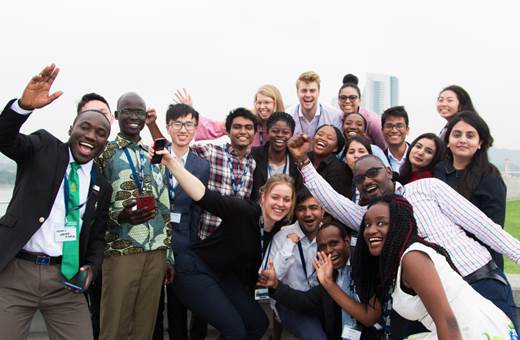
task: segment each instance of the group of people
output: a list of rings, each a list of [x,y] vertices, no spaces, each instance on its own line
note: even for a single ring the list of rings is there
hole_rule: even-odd
[[[274,85],[262,85],[254,96],[253,110],[236,107],[223,122],[201,116],[187,90],[176,91],[176,103],[167,107],[164,135],[155,112],[135,91],[120,95],[113,115],[107,100],[96,92],[82,96],[65,144],[43,129],[26,136],[19,129],[35,110],[47,106],[62,94],[50,89],[60,70],[52,64],[31,79],[20,98],[9,102],[0,116],[0,151],[18,164],[14,193],[5,215],[0,220],[0,322],[6,339],[26,339],[35,310],[43,312],[50,339],[163,339],[165,299],[170,339],[205,339],[209,323],[219,332],[222,339],[260,339],[265,335],[270,322],[259,301],[270,299],[273,314],[271,339],[280,339],[282,328],[300,339],[517,339],[518,324],[511,288],[503,271],[503,254],[520,265],[520,242],[504,231],[506,187],[496,167],[488,161],[487,152],[493,141],[488,126],[474,108],[468,93],[458,85],[444,88],[437,98],[437,110],[447,123],[440,133],[426,132],[408,144],[409,117],[403,105],[386,109],[381,115],[360,108],[361,96],[357,76],[346,74],[338,93],[338,109],[319,101],[320,77],[313,71],[302,73],[295,82],[299,104],[285,109],[280,91]],[[156,141],[152,147],[145,144],[141,133],[146,127]],[[120,132],[109,142],[111,123],[117,120]],[[227,135],[230,143],[216,144],[210,140]]]

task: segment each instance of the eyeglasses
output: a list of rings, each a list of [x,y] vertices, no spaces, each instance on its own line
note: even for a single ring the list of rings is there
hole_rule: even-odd
[[[345,95],[341,95],[337,97],[342,102],[347,102],[348,99],[351,102],[353,102],[359,98],[358,96],[354,95],[347,96]]]
[[[353,181],[355,185],[358,185],[364,182],[365,178],[366,177],[370,178],[374,178],[379,174],[382,169],[385,169],[382,167],[374,167],[369,169],[363,174],[353,176]]]
[[[137,110],[128,109],[124,109],[119,112],[122,115],[130,117],[135,117],[139,119],[146,119],[147,115],[147,113],[145,110],[141,110],[137,109]]]
[[[182,121],[172,121],[174,122],[170,122],[167,126],[172,128],[174,131],[178,131],[182,129],[182,127],[186,127],[185,128],[188,132],[192,132],[193,131],[195,127],[195,123],[192,121],[180,122]]]
[[[402,123],[393,124],[391,123],[385,123],[383,126],[383,128],[387,130],[391,130],[395,128],[395,129],[400,130],[402,130],[406,128],[406,124]]]

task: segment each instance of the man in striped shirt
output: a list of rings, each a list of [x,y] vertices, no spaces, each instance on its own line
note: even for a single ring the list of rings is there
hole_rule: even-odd
[[[429,241],[439,244],[447,250],[460,273],[473,288],[496,305],[508,316],[518,329],[518,323],[511,288],[504,274],[494,263],[489,252],[482,243],[509,257],[514,262],[520,265],[520,242],[502,229],[471,203],[442,181],[434,178],[430,178],[412,182],[404,186],[397,182],[392,182],[392,171],[384,166],[380,159],[371,155],[367,155],[357,160],[355,167],[353,181],[357,186],[363,201],[368,201],[376,197],[395,192],[402,195],[412,204],[419,231],[419,235]],[[316,171],[308,159],[306,153],[310,139],[305,135],[296,135],[289,142],[289,148],[294,157],[299,163],[305,185],[325,209],[344,224],[357,231],[367,207],[357,205],[334,190]]]

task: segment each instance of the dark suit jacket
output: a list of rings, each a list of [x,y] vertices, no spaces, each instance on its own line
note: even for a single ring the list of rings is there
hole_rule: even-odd
[[[341,339],[342,325],[341,309],[337,303],[333,300],[324,288],[320,285],[314,287],[307,291],[299,291],[291,288],[283,283],[279,282],[277,289],[270,289],[269,293],[270,297],[274,298],[277,302],[293,310],[301,312],[315,315],[320,318],[324,330],[329,340]],[[380,334],[372,327],[363,329],[361,340],[375,340],[380,338]]]
[[[181,213],[181,223],[172,223],[173,230],[172,239],[172,244],[174,253],[178,253],[187,249],[189,245],[198,239],[198,232],[201,210],[199,206],[193,202],[191,198],[182,189],[178,184],[174,190],[175,195],[173,201],[173,213]],[[208,161],[199,157],[190,150],[187,157],[185,168],[202,182],[206,187],[209,177],[210,166]]]
[[[19,133],[20,128],[28,117],[17,113],[10,109],[14,100],[8,103],[0,116],[0,151],[17,163],[17,171],[15,185],[12,198],[9,204],[5,215],[0,218],[0,271],[2,271],[41,226],[49,215],[69,163],[69,147],[67,143],[63,143],[45,130],[39,130],[29,135]],[[89,196],[85,209],[80,235],[80,266],[87,264],[92,266],[95,275],[98,273],[101,265],[104,246],[104,237],[112,189],[96,167],[96,187],[90,188]]]
[[[252,148],[251,154],[254,159],[256,163],[255,170],[253,174],[253,187],[251,196],[251,200],[257,200],[259,197],[259,191],[260,187],[264,185],[268,178],[268,155],[269,141],[265,145]],[[294,158],[289,153],[289,175],[294,179],[295,183],[296,193],[303,185],[303,180],[301,175],[296,166]]]

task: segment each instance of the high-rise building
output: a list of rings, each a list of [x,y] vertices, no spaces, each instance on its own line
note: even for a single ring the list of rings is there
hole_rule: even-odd
[[[363,93],[361,106],[365,108],[369,111],[375,112],[380,114],[385,110],[390,107],[399,105],[399,82],[397,77],[388,75],[380,74],[367,73],[367,76]]]

